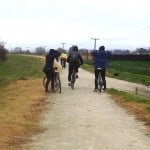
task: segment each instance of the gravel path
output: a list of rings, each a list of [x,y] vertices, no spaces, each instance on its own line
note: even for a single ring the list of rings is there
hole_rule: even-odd
[[[134,116],[128,115],[125,110],[116,105],[114,101],[110,99],[109,95],[104,92],[101,93],[93,92],[94,84],[94,75],[81,69],[79,71],[79,78],[76,83],[74,90],[67,86],[67,68],[61,72],[62,88],[62,94],[56,93],[50,94],[48,101],[47,108],[46,112],[42,116],[40,124],[48,129],[45,132],[32,137],[32,142],[24,146],[24,150],[150,150],[150,138],[144,134],[144,125],[140,122],[135,121]],[[107,83],[108,87],[112,87],[121,89],[125,89],[130,91],[134,91],[137,85],[123,81],[108,78]]]

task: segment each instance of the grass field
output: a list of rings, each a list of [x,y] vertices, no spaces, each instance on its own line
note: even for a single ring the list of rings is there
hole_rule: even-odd
[[[27,138],[36,133],[45,130],[39,126],[38,122],[40,118],[40,115],[44,108],[48,95],[44,92],[42,84],[42,78],[43,74],[42,69],[44,63],[43,59],[23,56],[17,55],[9,55],[6,61],[0,63],[0,150],[21,150],[24,143],[29,139]]]
[[[121,107],[126,108],[127,111],[128,109],[128,112],[135,115],[137,119],[142,121],[146,123],[144,124],[150,127],[150,101],[148,97],[144,97],[134,94],[129,93],[127,92],[121,91],[114,89],[108,89],[108,92],[116,103],[120,105]]]
[[[42,79],[43,75],[42,68],[44,64],[44,59],[24,56],[18,55],[9,55],[5,62],[0,62],[0,149],[5,150],[21,150],[23,144],[27,142],[29,137],[35,134],[44,130],[38,123],[40,119],[40,115],[43,110],[46,109],[46,100],[49,95],[45,93],[42,84]],[[107,91],[111,94],[114,100],[118,101],[118,96],[120,101],[123,106],[127,105],[127,107],[134,111],[136,115],[140,114],[140,118],[147,122],[148,125],[150,125],[149,111],[149,104],[144,99],[144,101],[140,98],[137,104],[136,100],[137,98],[136,96],[135,101],[128,101],[132,99],[132,95],[128,94],[125,97],[126,93],[112,90]],[[93,72],[93,67],[87,64],[83,64],[85,68]],[[141,100],[145,103],[141,105]]]
[[[149,62],[145,61],[127,61],[123,60],[125,61],[109,61],[108,63],[107,76],[119,79],[128,81],[142,84],[146,85],[150,85],[150,60]],[[83,65],[83,69],[84,68],[90,71],[93,71],[92,60],[85,60],[85,64]]]
[[[42,71],[43,63],[44,63],[42,59],[40,59],[40,62],[37,58],[31,57],[33,58],[19,55],[8,55],[6,61],[2,62],[0,62],[0,87],[1,87],[8,84],[13,81],[21,79],[22,80],[26,80],[30,78],[33,78],[42,77],[43,73]]]

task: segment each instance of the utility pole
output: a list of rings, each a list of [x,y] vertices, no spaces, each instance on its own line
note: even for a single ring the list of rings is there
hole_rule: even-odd
[[[94,50],[96,50],[96,41],[100,39],[96,38],[92,38],[90,39],[94,40]]]
[[[64,49],[64,45],[67,43],[59,43],[62,44],[62,48]]]

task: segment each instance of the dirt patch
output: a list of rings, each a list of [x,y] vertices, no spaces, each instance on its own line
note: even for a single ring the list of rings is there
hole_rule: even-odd
[[[125,101],[121,96],[111,96],[112,98],[117,104],[126,109],[129,114],[134,115],[136,119],[141,121],[144,122],[145,126],[146,124],[147,129],[149,132],[150,134],[150,114],[149,112],[145,110],[145,104],[132,102]]]
[[[44,92],[42,85],[42,80],[40,79],[37,79],[33,80],[20,80],[10,85],[4,89],[1,90],[0,95],[1,99],[0,110],[1,115],[0,120],[0,149],[7,150],[20,150],[22,146],[22,144],[28,141],[28,137],[38,132],[42,132],[44,129],[39,125],[38,124],[38,120],[39,122],[41,112],[44,110],[44,106],[46,105],[46,100],[48,95]]]

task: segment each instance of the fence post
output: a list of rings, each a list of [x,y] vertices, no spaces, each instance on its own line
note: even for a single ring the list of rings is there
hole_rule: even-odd
[[[135,93],[138,94],[138,88],[136,86],[135,91]]]

